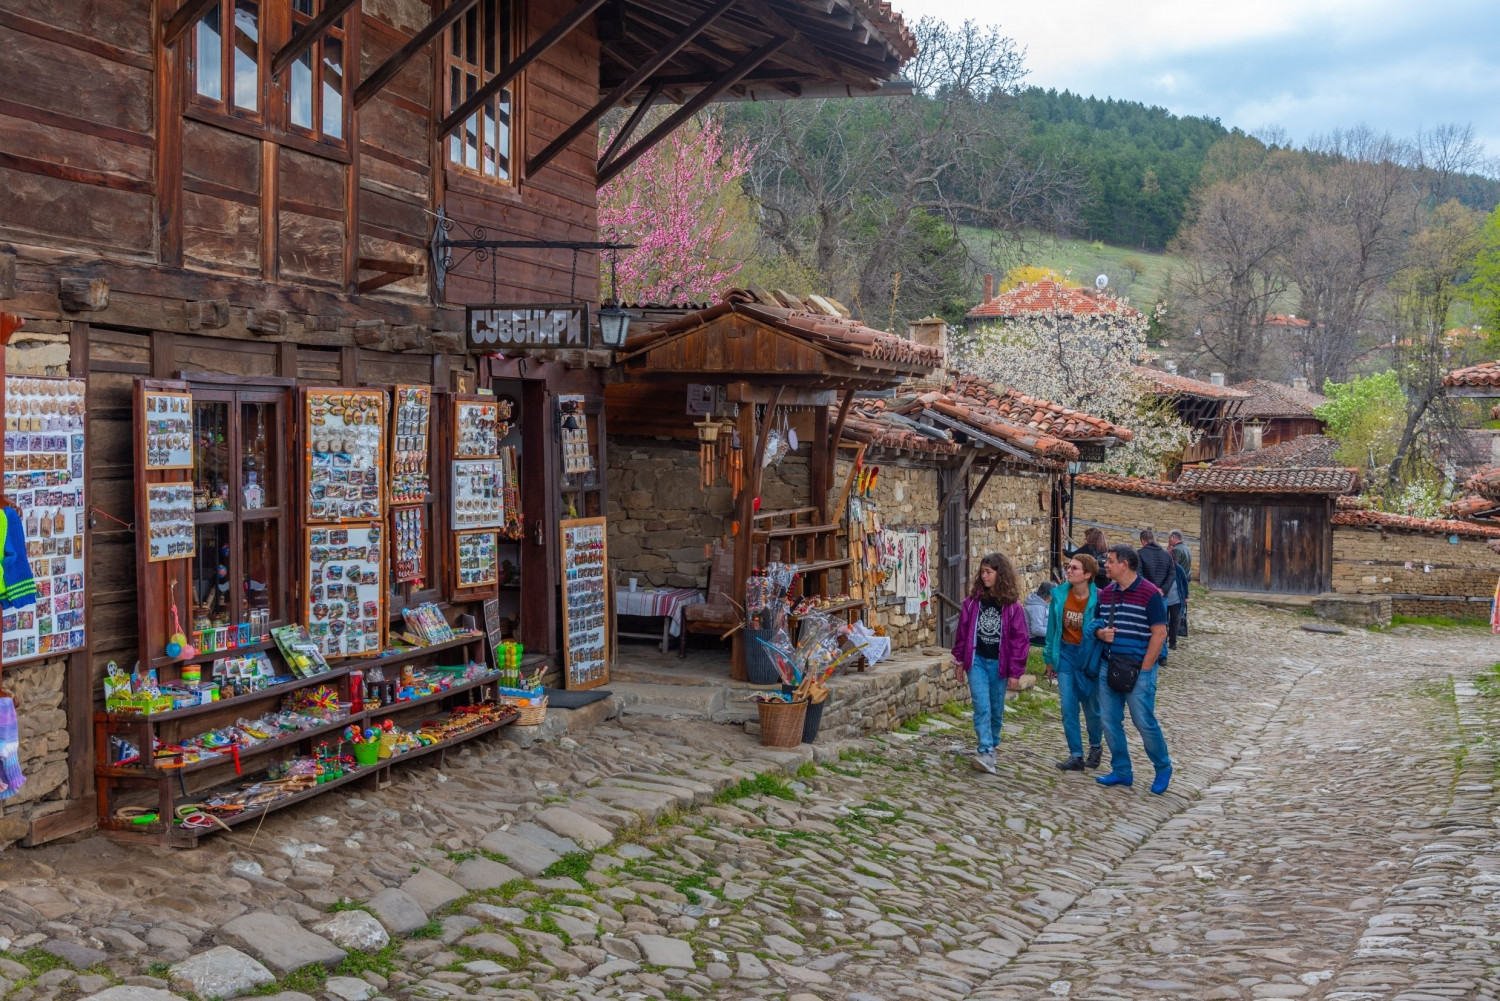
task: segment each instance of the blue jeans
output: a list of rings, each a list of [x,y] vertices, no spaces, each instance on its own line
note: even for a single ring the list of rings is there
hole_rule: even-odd
[[[1132,720],[1139,734],[1146,754],[1158,772],[1171,764],[1163,733],[1154,713],[1157,678],[1161,668],[1141,672],[1133,689],[1128,695],[1121,695],[1109,687],[1106,680],[1106,671],[1102,665],[1097,690],[1105,738],[1110,749],[1112,771],[1119,777],[1132,778],[1133,774],[1124,727],[1124,711],[1128,705]]]
[[[978,753],[992,753],[1000,741],[1007,681],[1000,677],[998,659],[974,655],[968,676],[974,713],[974,724],[978,742]]]
[[[1080,708],[1083,713],[1090,747],[1100,746],[1102,728],[1099,710],[1097,681],[1087,678],[1082,669],[1082,645],[1061,643],[1059,661],[1056,667],[1057,682],[1060,696],[1063,727],[1070,755],[1077,758],[1083,755],[1079,722]]]

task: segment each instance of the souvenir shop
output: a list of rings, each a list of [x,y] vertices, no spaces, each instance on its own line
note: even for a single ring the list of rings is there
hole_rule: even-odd
[[[590,687],[607,676],[599,373],[529,357],[400,354],[92,329],[76,341],[73,378],[7,378],[5,484],[24,529],[37,602],[5,611],[4,659],[7,669],[37,658],[88,656],[97,823],[112,838],[182,846],[352,781],[386,782],[395,765],[435,755],[510,723],[537,723],[547,710],[543,686]]]

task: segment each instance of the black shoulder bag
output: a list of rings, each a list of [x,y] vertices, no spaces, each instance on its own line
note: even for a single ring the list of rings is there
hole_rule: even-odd
[[[1111,643],[1110,649],[1106,659],[1106,682],[1111,690],[1123,695],[1129,694],[1137,682],[1141,667],[1140,662],[1130,657],[1115,655]],[[1116,608],[1118,599],[1110,604],[1107,627],[1113,629]],[[1123,595],[1117,588],[1117,599]]]

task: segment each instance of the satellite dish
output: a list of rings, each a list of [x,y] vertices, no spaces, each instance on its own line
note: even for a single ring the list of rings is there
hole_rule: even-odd
[[[1107,275],[1101,274],[1096,277],[1095,282],[1096,289],[1103,291],[1107,286],[1109,281]]]

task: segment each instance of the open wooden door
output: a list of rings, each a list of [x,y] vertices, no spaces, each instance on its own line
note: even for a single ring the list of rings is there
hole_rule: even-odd
[[[967,592],[969,568],[967,466],[939,470],[939,496],[950,498],[940,514],[939,535],[940,539],[939,592],[951,601],[952,605],[941,601],[937,603],[939,645],[951,646],[955,639],[960,612],[958,608]]]

